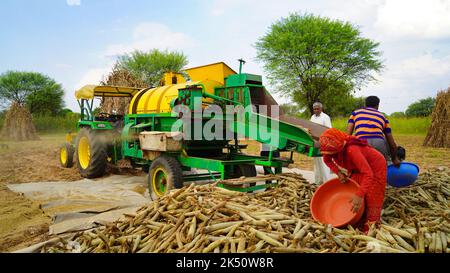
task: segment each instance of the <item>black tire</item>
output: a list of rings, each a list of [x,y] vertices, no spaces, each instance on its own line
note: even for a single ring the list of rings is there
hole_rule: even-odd
[[[71,168],[73,165],[74,149],[71,144],[66,142],[62,145],[61,146],[59,152],[59,157],[61,166],[65,168]],[[64,155],[61,154],[64,152]]]
[[[79,170],[81,176],[87,178],[94,178],[103,176],[105,172],[107,164],[107,146],[105,141],[100,133],[91,130],[87,128],[82,128],[79,132],[76,139],[76,144],[75,151],[77,160],[77,166]],[[87,138],[89,144],[90,156],[88,165],[82,164],[80,162],[80,141],[83,137]]]
[[[151,165],[148,172],[147,179],[149,190],[150,193],[154,193],[158,197],[163,195],[169,191],[173,189],[178,189],[183,187],[183,178],[182,169],[180,164],[176,158],[164,155],[161,155],[154,160]],[[162,172],[165,177],[165,189],[163,190],[152,182],[157,179],[154,176],[159,174],[156,172]]]

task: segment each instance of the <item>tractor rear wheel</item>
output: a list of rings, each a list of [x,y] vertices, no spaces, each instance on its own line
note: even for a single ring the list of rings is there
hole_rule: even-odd
[[[102,139],[101,135],[97,132],[90,130],[86,128],[82,128],[79,132],[77,136],[76,143],[76,149],[75,147],[77,162],[77,166],[81,175],[86,178],[94,178],[102,176],[105,172],[107,164],[107,160],[106,143]]]
[[[73,166],[73,162],[74,150],[71,144],[69,143],[65,143],[60,147],[59,154],[60,155],[59,157],[61,166],[65,168],[70,168]]]
[[[155,159],[152,163],[149,170],[147,178],[148,182],[149,191],[159,197],[163,195],[173,189],[178,189],[183,187],[183,180],[182,169],[180,163],[174,158],[166,155],[162,155]]]

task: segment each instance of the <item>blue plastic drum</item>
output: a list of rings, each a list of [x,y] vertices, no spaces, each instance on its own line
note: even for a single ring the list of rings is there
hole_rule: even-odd
[[[387,171],[387,182],[390,186],[397,187],[405,187],[410,185],[414,183],[418,177],[419,171],[419,167],[412,163],[406,162],[402,162],[398,168],[393,165],[389,165]]]

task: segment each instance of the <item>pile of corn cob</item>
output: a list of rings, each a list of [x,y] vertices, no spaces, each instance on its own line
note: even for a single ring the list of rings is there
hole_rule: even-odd
[[[192,184],[188,187],[174,191],[138,210],[135,215],[125,215],[125,219],[91,230],[77,233],[67,240],[62,239],[58,242],[41,248],[41,252],[156,252],[223,253],[316,252],[320,253],[333,252],[450,252],[449,245],[450,238],[449,209],[450,188],[449,169],[424,173],[414,185],[401,189],[389,188],[386,193],[385,206],[383,213],[383,223],[379,226],[373,225],[367,235],[351,227],[338,229],[317,222],[311,219],[309,204],[316,187],[308,183],[298,174],[281,175],[278,187],[260,193],[248,194],[225,190],[213,184],[197,186]]]

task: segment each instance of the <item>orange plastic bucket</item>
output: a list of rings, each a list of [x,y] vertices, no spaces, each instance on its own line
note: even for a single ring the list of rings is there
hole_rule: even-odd
[[[359,185],[353,181],[349,181],[346,183],[342,183],[336,178],[325,183],[318,187],[311,200],[310,208],[312,215],[315,220],[324,224],[330,224],[334,227],[341,227],[356,224],[361,218],[364,212],[364,200],[360,209],[356,214],[352,212],[352,207],[351,198],[359,190]]]

